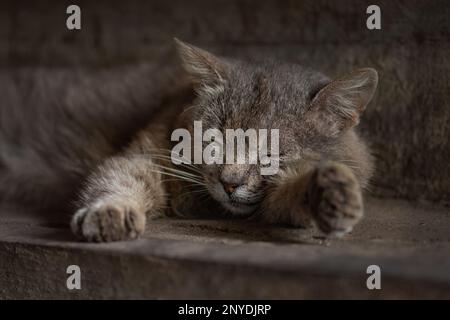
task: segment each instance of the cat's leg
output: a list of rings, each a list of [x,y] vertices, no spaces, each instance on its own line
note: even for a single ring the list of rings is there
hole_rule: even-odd
[[[83,240],[99,242],[134,239],[144,232],[147,216],[158,214],[165,205],[165,193],[161,181],[161,177],[156,171],[153,163],[150,159],[137,155],[114,157],[107,160],[89,178],[81,194],[78,210],[72,218],[71,227],[74,233]]]
[[[326,234],[339,236],[351,231],[353,227],[363,216],[363,206],[362,193],[359,182],[349,167],[335,162],[328,161],[318,164],[305,162],[297,164],[281,172],[269,187],[267,195],[263,205],[263,218],[269,222],[278,223],[285,223],[290,225],[308,227],[314,223],[320,230]]]

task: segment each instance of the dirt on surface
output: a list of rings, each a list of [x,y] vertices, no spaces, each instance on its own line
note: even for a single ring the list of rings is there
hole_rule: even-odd
[[[3,208],[0,220],[0,270],[4,271],[0,281],[0,296],[15,298],[39,297],[56,298],[306,298],[450,298],[450,212],[448,208],[424,204],[416,204],[399,200],[369,198],[366,202],[366,216],[352,233],[340,239],[327,239],[316,231],[264,225],[240,220],[178,220],[163,218],[149,221],[145,236],[137,241],[95,244],[77,242],[71,234],[67,226],[68,217],[53,213],[37,215],[15,208]],[[65,267],[71,264],[79,264],[86,273],[86,290],[69,294],[59,282],[65,280]],[[368,290],[366,286],[368,265],[378,265],[382,273],[382,290]],[[182,290],[177,283],[185,284]]]

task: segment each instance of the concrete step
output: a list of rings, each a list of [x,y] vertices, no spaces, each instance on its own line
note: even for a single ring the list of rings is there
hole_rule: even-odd
[[[308,299],[321,298],[450,298],[450,213],[448,208],[389,199],[369,198],[367,202],[366,217],[353,233],[340,240],[327,240],[315,232],[282,227],[266,226],[244,221],[190,220],[177,220],[165,218],[150,221],[145,236],[137,241],[102,244],[79,243],[73,238],[66,226],[67,217],[53,213],[37,215],[23,209],[2,207],[0,219],[0,298],[175,298],[191,299],[196,298],[270,298]],[[77,264],[81,269],[81,290],[68,290],[66,286],[66,267]],[[368,276],[366,270],[369,265],[378,265],[381,269],[381,290],[368,290],[366,284]]]

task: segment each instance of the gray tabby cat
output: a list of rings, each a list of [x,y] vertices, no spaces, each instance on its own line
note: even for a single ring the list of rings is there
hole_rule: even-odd
[[[110,155],[96,166],[85,179],[71,224],[72,230],[80,239],[99,242],[133,239],[144,233],[147,220],[168,212],[183,216],[202,216],[217,213],[234,217],[259,219],[270,223],[304,227],[316,226],[327,235],[341,235],[350,231],[363,215],[362,191],[367,186],[373,171],[373,162],[369,150],[354,130],[361,114],[374,94],[378,79],[376,71],[370,68],[360,69],[332,81],[322,74],[294,64],[267,63],[256,64],[219,58],[203,50],[176,40],[176,45],[185,69],[190,76],[192,87],[196,94],[191,101],[165,101],[163,107],[150,118],[145,128],[136,134],[127,148],[103,153]],[[193,131],[193,121],[202,121],[203,129],[216,128],[223,130],[229,128],[280,129],[280,171],[274,176],[261,176],[259,164],[173,165],[169,157],[173,144],[170,140],[171,132],[178,127]],[[96,150],[96,140],[92,137],[91,149]]]

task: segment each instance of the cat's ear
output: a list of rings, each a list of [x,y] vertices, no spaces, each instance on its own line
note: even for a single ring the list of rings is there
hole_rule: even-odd
[[[328,84],[318,92],[311,102],[311,111],[315,112],[319,119],[327,121],[322,125],[329,126],[333,134],[337,134],[358,124],[360,116],[363,111],[372,98],[377,86],[378,80],[378,75],[375,69],[369,68],[363,68],[341,77],[334,80]]]
[[[189,44],[187,44],[175,38],[174,40],[185,70],[190,74],[196,84],[207,86],[212,86],[219,85],[226,81],[228,70],[228,65],[222,60],[210,53],[206,51]]]

